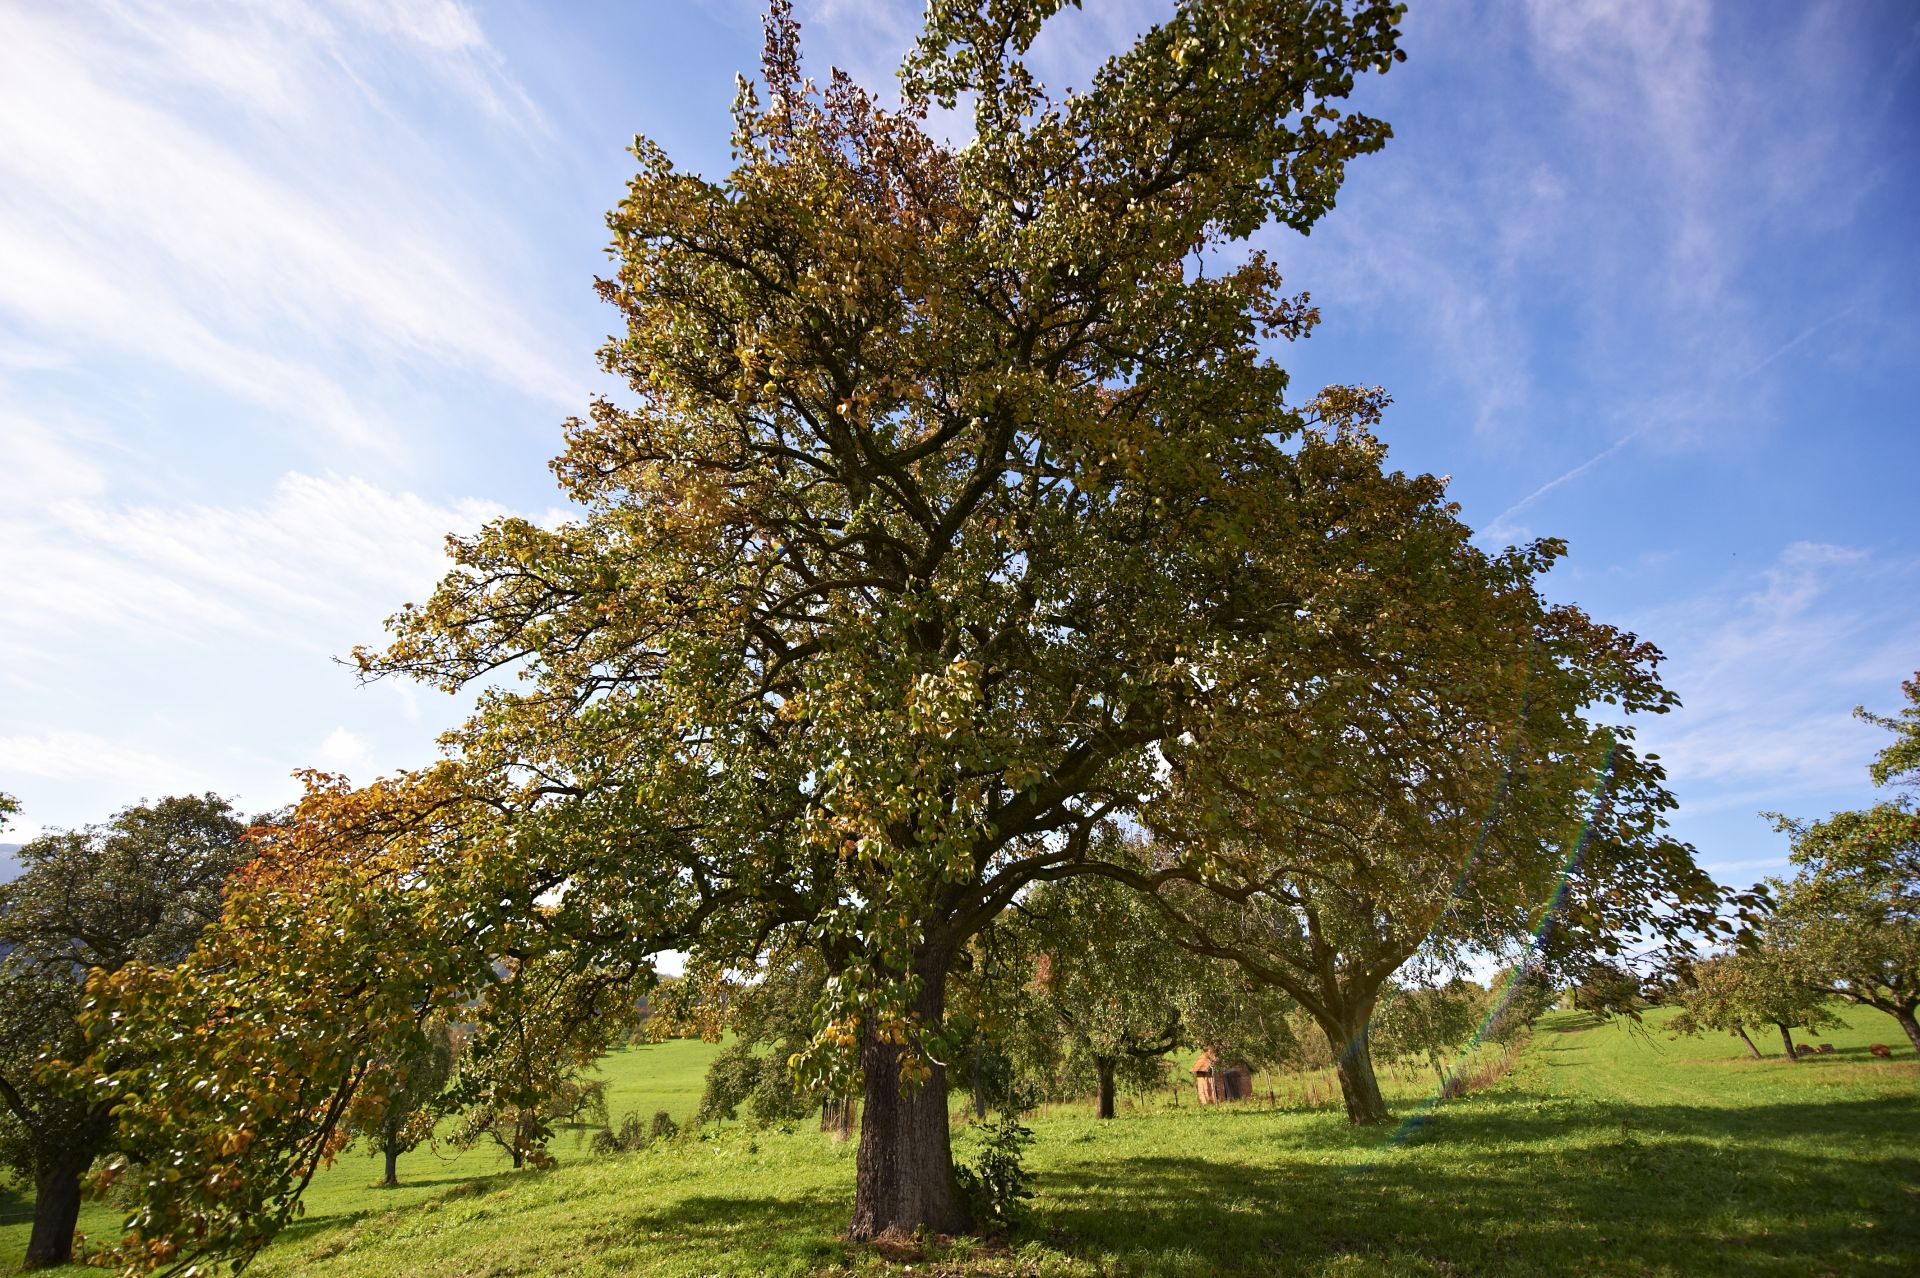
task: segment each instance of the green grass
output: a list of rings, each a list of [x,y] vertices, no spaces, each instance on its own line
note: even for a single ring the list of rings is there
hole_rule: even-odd
[[[422,1183],[397,1191],[371,1190],[372,1161],[350,1155],[317,1190],[308,1217],[262,1257],[257,1273],[319,1278],[395,1275],[866,1273],[1142,1274],[1495,1275],[1887,1274],[1920,1272],[1920,1063],[1867,1057],[1867,1042],[1894,1042],[1892,1022],[1874,1012],[1851,1009],[1835,1055],[1801,1063],[1751,1060],[1732,1038],[1668,1039],[1655,1012],[1646,1031],[1560,1012],[1546,1019],[1507,1080],[1388,1131],[1352,1131],[1333,1102],[1301,1111],[1259,1104],[1204,1109],[1149,1096],[1102,1125],[1082,1107],[1053,1109],[1033,1119],[1036,1199],[1012,1237],[890,1257],[839,1242],[851,1197],[852,1151],[807,1128],[786,1132],[731,1126],[709,1138],[607,1160],[559,1144],[563,1165],[550,1173],[493,1173],[488,1163],[437,1168],[419,1155],[401,1165]],[[615,1109],[690,1111],[708,1047],[670,1043],[610,1059]],[[1397,1080],[1397,1114],[1415,1114],[1416,1075]],[[10,1229],[0,1239],[16,1256],[25,1232]]]

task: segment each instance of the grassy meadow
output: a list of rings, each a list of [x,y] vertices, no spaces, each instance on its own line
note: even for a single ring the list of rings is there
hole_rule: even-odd
[[[1486,1089],[1427,1110],[1430,1078],[1383,1075],[1401,1125],[1389,1131],[1350,1130],[1326,1078],[1261,1079],[1255,1103],[1199,1109],[1188,1090],[1135,1097],[1111,1123],[1093,1121],[1089,1106],[1051,1107],[1032,1119],[1035,1199],[1010,1237],[889,1255],[839,1242],[851,1196],[853,1153],[804,1124],[792,1132],[737,1125],[635,1154],[599,1159],[562,1136],[555,1171],[513,1173],[486,1150],[444,1162],[425,1150],[401,1161],[402,1189],[372,1189],[378,1165],[354,1150],[318,1179],[305,1218],[261,1257],[254,1273],[322,1278],[552,1274],[1058,1274],[1537,1275],[1856,1274],[1920,1272],[1920,1066],[1903,1047],[1892,1062],[1869,1057],[1868,1042],[1896,1043],[1898,1029],[1880,1013],[1850,1008],[1834,1055],[1794,1064],[1763,1040],[1768,1059],[1754,1062],[1733,1038],[1669,1039],[1658,1011],[1641,1028],[1558,1012],[1544,1019],[1506,1077]],[[612,1111],[692,1113],[711,1045],[681,1042],[625,1050],[605,1062]],[[0,1242],[10,1264],[24,1247],[25,1224],[6,1224]],[[82,1227],[103,1234],[113,1217],[94,1206]],[[955,1133],[961,1159],[972,1155],[965,1126]],[[15,1216],[26,1204],[8,1198],[0,1212]]]

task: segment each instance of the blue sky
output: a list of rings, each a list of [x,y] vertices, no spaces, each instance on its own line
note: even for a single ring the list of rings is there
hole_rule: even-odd
[[[296,766],[370,774],[423,760],[459,705],[423,688],[356,685],[338,658],[438,576],[440,536],[510,510],[547,518],[560,502],[545,469],[563,419],[604,386],[591,355],[614,319],[590,294],[636,131],[660,140],[684,167],[721,170],[734,72],[753,69],[760,35],[753,0],[549,5],[357,0],[216,4],[16,0],[0,10],[0,599],[0,787],[25,801],[21,831],[84,823],[142,796],[212,788],[259,808],[291,797]],[[1905,0],[1807,4],[1425,2],[1406,23],[1407,64],[1363,86],[1361,104],[1395,123],[1389,150],[1354,166],[1339,206],[1311,237],[1261,237],[1325,316],[1315,337],[1284,355],[1302,389],[1333,381],[1386,385],[1397,401],[1384,430],[1400,465],[1443,473],[1486,543],[1557,534],[1573,544],[1550,589],[1660,644],[1685,708],[1642,731],[1671,767],[1680,830],[1721,878],[1744,883],[1779,867],[1784,849],[1757,811],[1818,812],[1863,801],[1875,731],[1848,718],[1855,703],[1892,708],[1898,680],[1920,668],[1920,559],[1912,495],[1920,478],[1920,164],[1920,10]],[[913,32],[918,0],[799,0],[809,58],[881,84]],[[1070,84],[1158,10],[1146,0],[1088,0],[1040,49],[1044,78]]]

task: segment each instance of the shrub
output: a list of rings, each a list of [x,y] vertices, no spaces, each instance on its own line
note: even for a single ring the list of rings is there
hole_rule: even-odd
[[[1033,1132],[1021,1122],[1016,1112],[1004,1112],[997,1121],[984,1127],[980,1154],[970,1163],[955,1168],[956,1180],[977,1224],[1010,1225],[1019,1211],[1021,1200],[1033,1196],[1028,1186],[1030,1176],[1023,1163],[1023,1152],[1033,1139]]]

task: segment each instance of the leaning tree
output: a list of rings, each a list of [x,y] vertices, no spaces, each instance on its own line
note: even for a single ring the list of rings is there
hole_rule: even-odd
[[[1381,556],[1411,514],[1445,507],[1437,484],[1387,473],[1364,426],[1379,398],[1338,390],[1301,404],[1260,341],[1302,335],[1318,317],[1264,256],[1236,246],[1271,220],[1305,232],[1330,208],[1348,161],[1385,143],[1385,124],[1341,109],[1358,76],[1396,58],[1398,5],[1327,0],[1187,0],[1074,94],[1050,95],[1023,63],[1042,26],[1067,0],[936,4],[903,73],[906,106],[892,112],[837,72],[823,88],[803,79],[788,6],[773,5],[762,84],[742,87],[734,112],[734,169],[717,181],[683,171],[643,139],[637,176],[611,217],[615,269],[600,289],[625,322],[602,356],[630,393],[571,423],[556,472],[577,508],[564,524],[505,519],[450,545],[457,565],[427,601],[396,616],[388,646],[359,654],[365,673],[485,689],[444,764],[358,792],[321,783],[301,813],[205,962],[227,961],[218,1008],[182,979],[137,974],[107,989],[126,1027],[257,1010],[208,1063],[177,1054],[166,1068],[283,1096],[247,1111],[223,1089],[129,1090],[128,1121],[193,1172],[191,1201],[140,1182],[139,1245],[149,1260],[256,1248],[287,1215],[381,1038],[445,1007],[503,955],[545,956],[626,980],[668,946],[715,970],[751,968],[771,945],[812,944],[828,968],[817,1032],[798,1057],[802,1081],[864,1080],[852,1237],[969,1226],[952,1174],[945,1078],[947,980],[958,953],[1031,883],[1093,866],[1099,822],[1140,810],[1176,740],[1236,748],[1207,705],[1254,694],[1246,680],[1310,690],[1363,634],[1380,595],[1421,594],[1431,562]],[[974,136],[956,148],[928,132],[929,104],[970,104]],[[256,955],[266,940],[300,952],[304,986]],[[299,1050],[264,1026],[333,1017]],[[218,1135],[217,1116],[244,1118],[252,1154],[241,1158]]]
[[[1275,644],[1223,654],[1205,666],[1205,681],[1217,691],[1168,751],[1171,767],[1147,816],[1158,837],[1148,865],[1108,870],[1153,891],[1188,949],[1239,962],[1252,977],[1283,991],[1312,1016],[1332,1047],[1350,1120],[1369,1124],[1388,1116],[1371,1061],[1370,1028],[1383,990],[1416,955],[1439,967],[1518,950],[1561,965],[1618,951],[1648,936],[1718,928],[1719,890],[1664,825],[1672,801],[1658,759],[1636,751],[1629,715],[1665,712],[1675,701],[1655,675],[1660,653],[1651,645],[1543,596],[1539,578],[1565,550],[1554,540],[1492,553],[1478,548],[1430,478],[1431,499],[1421,503],[1377,473],[1351,476],[1341,491],[1373,507],[1404,503],[1390,533],[1367,545],[1365,577],[1343,610],[1305,603],[1301,616],[1320,631],[1315,679],[1273,679],[1270,663],[1293,659]]]
[[[19,848],[20,876],[0,886],[0,1159],[34,1184],[36,1205],[25,1260],[29,1268],[66,1264],[71,1258],[83,1177],[95,1159],[112,1149],[114,1132],[110,1095],[64,1087],[52,1064],[84,1057],[87,1044],[79,1025],[89,970],[175,963],[191,946],[201,929],[220,912],[223,881],[247,857],[246,826],[222,798],[209,793],[126,807],[104,824],[43,834]]]

